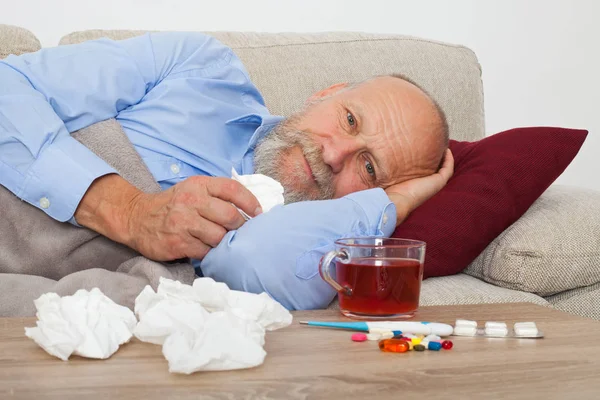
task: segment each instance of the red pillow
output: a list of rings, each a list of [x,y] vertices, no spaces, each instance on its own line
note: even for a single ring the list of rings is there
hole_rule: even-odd
[[[418,208],[396,229],[392,236],[421,240],[427,243],[423,278],[449,275],[461,272],[502,232],[521,217],[535,201],[559,176],[576,156],[587,135],[588,131],[548,127],[533,127],[513,129],[490,136],[476,142],[465,142],[449,141],[455,160],[455,169],[453,177],[441,191]]]

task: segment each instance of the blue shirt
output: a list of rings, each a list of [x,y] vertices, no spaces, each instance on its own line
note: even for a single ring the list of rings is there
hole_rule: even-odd
[[[246,70],[232,50],[211,37],[200,33],[155,33],[121,41],[103,39],[70,46],[62,46],[0,60],[0,183],[23,200],[39,208],[58,221],[72,221],[77,205],[94,179],[116,171],[69,135],[73,132],[108,118],[116,118],[160,185],[165,189],[193,175],[229,176],[232,167],[242,174],[252,174],[254,145],[283,118],[270,115],[261,95],[250,79]],[[323,254],[333,248],[333,242],[340,237],[372,235],[389,236],[395,228],[396,209],[382,189],[370,189],[333,200],[297,203],[278,207],[248,222],[236,231],[232,231],[201,261],[195,260],[194,265],[201,268],[204,275],[226,283],[230,288],[258,293],[265,291],[289,309],[309,309],[326,307],[336,293],[318,275],[318,261]]]

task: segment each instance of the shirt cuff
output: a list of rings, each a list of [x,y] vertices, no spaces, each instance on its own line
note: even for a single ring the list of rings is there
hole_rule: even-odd
[[[376,188],[357,192],[346,195],[345,198],[353,201],[359,205],[364,211],[367,217],[368,221],[369,230],[376,233],[374,234],[388,237],[392,235],[396,227],[397,214],[395,205],[382,188]]]
[[[43,211],[51,217],[61,222],[74,221],[73,215],[86,191],[94,180],[102,176],[117,172],[82,144],[70,136],[63,136],[58,138],[38,155],[36,160],[28,170],[21,191],[17,195],[24,200]]]

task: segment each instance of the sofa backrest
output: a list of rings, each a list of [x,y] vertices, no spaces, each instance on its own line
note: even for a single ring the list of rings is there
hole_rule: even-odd
[[[40,50],[41,44],[34,34],[23,28],[13,26],[0,24],[0,60],[11,54],[19,55],[24,53],[33,52]]]
[[[430,93],[438,102],[447,115],[451,137],[457,140],[477,140],[484,137],[483,93],[480,66],[475,54],[465,47],[405,36],[341,32],[333,33],[268,33],[206,32],[232,48],[245,65],[253,81],[261,91],[271,113],[287,116],[303,107],[305,101],[311,94],[332,84],[342,82],[357,82],[376,75],[400,73],[412,79]],[[146,33],[141,31],[91,30],[71,33],[61,39],[61,44],[71,44],[102,37],[122,39]]]

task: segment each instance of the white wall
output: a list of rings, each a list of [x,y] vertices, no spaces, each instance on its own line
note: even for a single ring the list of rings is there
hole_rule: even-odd
[[[487,129],[488,134],[518,126],[549,125],[589,129],[590,134],[581,152],[557,183],[600,189],[600,117],[600,23],[600,1],[592,0],[349,0],[271,0],[216,0],[212,1],[190,0],[0,0],[0,23],[19,25],[34,31],[44,46],[56,45],[60,37],[68,32],[95,28],[112,29],[203,30],[268,31],[320,31],[343,30],[407,34],[467,45],[477,53],[484,71]]]

